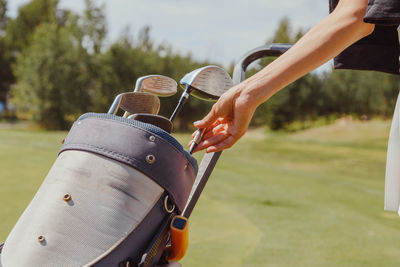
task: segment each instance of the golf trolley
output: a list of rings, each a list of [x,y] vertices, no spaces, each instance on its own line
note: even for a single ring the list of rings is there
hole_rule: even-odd
[[[160,104],[158,97],[171,95],[176,92],[176,82],[168,77],[157,75],[146,76],[139,79],[133,92],[119,94],[106,114],[88,113],[81,116],[74,124],[65,139],[55,162],[33,199],[19,219],[4,243],[0,245],[0,267],[35,266],[153,266],[179,260],[184,256],[188,245],[188,219],[222,152],[205,154],[199,166],[196,161],[171,134],[172,122],[191,94],[204,99],[217,99],[232,86],[244,80],[246,69],[250,63],[264,56],[279,56],[291,46],[284,44],[274,44],[254,49],[241,58],[234,69],[233,82],[225,70],[215,66],[207,66],[189,73],[182,78],[181,83],[185,88],[177,106],[170,119],[158,115]],[[201,131],[199,131],[190,150],[201,140]],[[125,111],[123,116],[116,115],[120,107]]]

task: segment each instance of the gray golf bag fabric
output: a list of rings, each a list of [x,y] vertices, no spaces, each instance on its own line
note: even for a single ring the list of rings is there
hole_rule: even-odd
[[[197,161],[188,154],[174,138],[161,129],[152,125],[107,114],[87,113],[74,123],[59,153],[58,157],[38,191],[10,233],[1,252],[0,266],[6,267],[39,266],[115,266],[124,265],[128,261],[133,265],[137,264],[160,226],[169,218],[171,212],[180,213],[188,199],[197,171]]]

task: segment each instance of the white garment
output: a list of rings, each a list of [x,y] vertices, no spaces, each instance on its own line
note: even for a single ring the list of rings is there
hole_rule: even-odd
[[[396,211],[400,214],[400,120],[400,94],[397,100],[392,122],[391,127],[388,144],[387,159],[386,165],[385,188],[385,200],[384,209],[390,211]]]

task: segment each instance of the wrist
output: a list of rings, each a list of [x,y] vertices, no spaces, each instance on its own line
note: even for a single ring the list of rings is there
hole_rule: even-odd
[[[269,99],[273,94],[273,89],[268,82],[265,82],[265,80],[257,79],[253,80],[246,80],[243,84],[243,88],[241,91],[241,95],[250,106],[254,106],[254,108],[256,108],[261,104]]]

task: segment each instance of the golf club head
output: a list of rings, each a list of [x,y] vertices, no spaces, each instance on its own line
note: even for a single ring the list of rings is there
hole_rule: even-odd
[[[192,89],[190,93],[194,96],[201,99],[208,100],[216,100],[225,92],[233,86],[232,80],[229,74],[223,69],[217,66],[210,65],[195,70],[187,74],[181,79],[180,84],[186,87],[190,86]]]
[[[167,118],[162,116],[153,114],[148,114],[139,113],[131,115],[127,118],[147,123],[154,125],[160,128],[169,133],[171,133],[173,125],[171,121]]]
[[[177,90],[177,82],[173,79],[169,77],[161,75],[149,75],[141,77],[136,81],[134,92],[141,92],[139,91],[151,93],[155,95],[164,97],[169,96],[176,94]]]
[[[143,92],[129,92],[123,93],[118,95],[115,99],[113,103],[108,112],[110,114],[116,114],[119,108],[121,108],[127,112],[131,114],[136,113],[141,113],[158,114],[160,107],[160,102],[159,98],[155,95]]]

